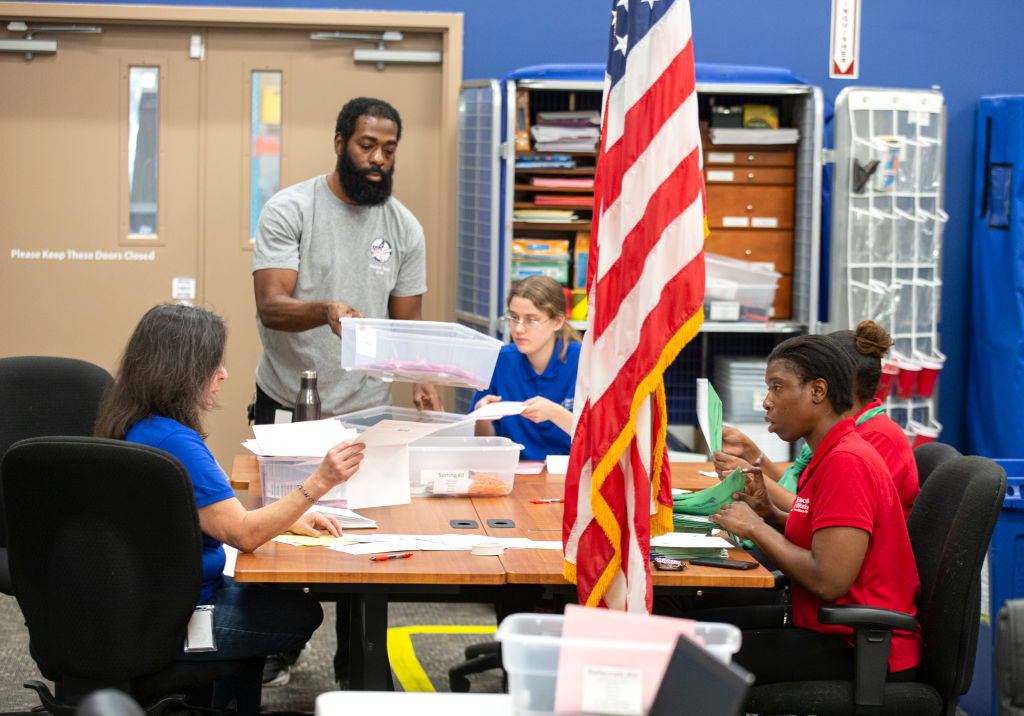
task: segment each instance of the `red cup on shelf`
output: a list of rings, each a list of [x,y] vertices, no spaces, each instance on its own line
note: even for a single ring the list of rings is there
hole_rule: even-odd
[[[921,370],[920,364],[907,360],[901,360],[899,363],[899,373],[896,379],[896,393],[898,398],[905,399],[910,399],[913,395],[917,387],[918,377]]]
[[[899,373],[899,368],[897,364],[893,362],[883,361],[881,367],[881,373],[877,391],[874,397],[883,402],[887,399],[890,394],[893,385],[896,380]]]
[[[936,441],[941,431],[941,424],[935,423],[927,425],[912,423],[908,428],[912,430],[914,435],[912,445],[915,448],[924,444]]]
[[[933,393],[939,373],[942,368],[944,362],[940,359],[930,359],[926,360],[922,360],[920,364],[921,368],[917,380],[916,392],[919,397],[924,398],[929,398]]]

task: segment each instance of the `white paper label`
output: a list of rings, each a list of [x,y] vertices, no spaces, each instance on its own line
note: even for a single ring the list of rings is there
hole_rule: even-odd
[[[359,325],[356,331],[356,340],[355,351],[357,355],[364,356],[372,358],[376,358],[376,340],[375,329],[369,326]]]
[[[627,716],[638,716],[643,713],[642,692],[642,670],[634,668],[586,665],[584,669],[582,684],[582,711],[605,714],[617,714]]]
[[[191,277],[172,277],[172,298],[176,300],[194,300],[196,297],[196,279]]]
[[[750,225],[754,228],[778,228],[778,219],[774,217],[753,217]]]
[[[470,482],[470,475],[469,470],[431,469],[422,469],[420,473],[421,484],[432,485],[431,494],[438,495],[445,495],[468,494]]]
[[[735,175],[734,171],[728,170],[709,170],[707,173],[707,181],[732,182],[735,180]]]
[[[735,301],[710,301],[709,320],[716,321],[735,321],[739,319],[739,303]]]
[[[707,163],[735,163],[735,157],[734,153],[718,152],[709,152],[706,157]]]
[[[745,228],[749,226],[749,219],[745,216],[725,216],[722,220],[723,226],[729,228]]]

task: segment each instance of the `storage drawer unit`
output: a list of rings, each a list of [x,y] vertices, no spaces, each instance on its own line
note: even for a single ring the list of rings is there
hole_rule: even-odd
[[[772,264],[772,268],[782,274],[773,304],[773,319],[789,319],[792,315],[793,231],[795,224],[795,151],[789,146],[742,147],[712,144],[705,135],[704,146],[708,225],[710,233],[706,240],[706,250],[739,259]]]

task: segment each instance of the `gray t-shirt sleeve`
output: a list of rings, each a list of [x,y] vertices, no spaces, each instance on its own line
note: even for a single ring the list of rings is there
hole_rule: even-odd
[[[401,263],[400,272],[390,295],[397,297],[403,297],[420,295],[425,293],[427,289],[426,280],[426,265],[425,236],[421,225],[411,214],[407,214],[406,231],[403,241],[406,255]]]
[[[303,209],[293,196],[279,193],[266,203],[260,214],[255,237],[252,267],[253,271],[273,268],[299,270],[299,244],[303,229]]]

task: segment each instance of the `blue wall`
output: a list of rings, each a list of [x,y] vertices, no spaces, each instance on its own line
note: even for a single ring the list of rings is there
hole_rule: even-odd
[[[786,66],[811,83],[820,86],[830,101],[847,85],[916,88],[941,87],[947,103],[946,211],[951,215],[945,230],[942,346],[948,357],[941,377],[939,418],[944,427],[942,440],[965,448],[964,416],[970,288],[970,220],[976,99],[987,94],[1024,92],[1024,75],[1020,63],[1020,33],[1024,25],[1024,4],[1016,0],[984,0],[975,4],[949,0],[903,0],[891,3],[864,1],[859,80],[849,82],[828,79],[829,2],[822,0],[691,0],[695,55],[700,62]],[[551,62],[604,62],[611,0],[289,0],[237,1],[182,0],[150,4],[181,4],[459,12],[465,14],[464,78],[499,78],[516,67]]]

